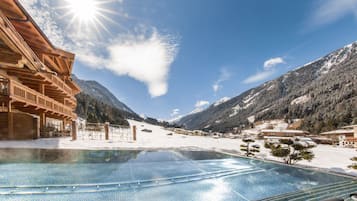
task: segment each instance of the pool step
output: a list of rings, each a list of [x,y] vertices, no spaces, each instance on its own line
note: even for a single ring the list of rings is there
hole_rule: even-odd
[[[329,184],[311,188],[304,190],[284,194],[264,199],[261,201],[309,201],[307,200],[314,201],[318,201],[330,198],[341,197],[345,197],[349,194],[357,191],[357,180],[352,180],[354,181],[346,181]]]
[[[0,195],[21,195],[44,194],[56,194],[79,193],[85,193],[98,192],[113,191],[133,189],[147,188],[174,184],[191,182],[209,179],[221,178],[249,174],[257,173],[265,171],[265,170],[258,168],[245,168],[243,169],[232,169],[217,171],[201,173],[197,174],[180,176],[148,180],[142,180],[126,182],[109,183],[89,184],[73,184],[51,185],[32,185],[10,186],[0,186]]]

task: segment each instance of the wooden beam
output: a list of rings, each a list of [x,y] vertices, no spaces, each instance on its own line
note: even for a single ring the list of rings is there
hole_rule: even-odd
[[[18,9],[17,9],[11,4],[5,0],[1,0],[3,1],[0,1],[0,7],[3,13],[4,11],[5,15],[11,18],[13,18],[25,20],[26,18],[22,15],[20,13]]]
[[[12,107],[12,103],[10,100],[8,103],[8,135],[9,139],[13,139],[14,137],[14,123],[13,118]]]
[[[55,70],[57,72],[62,73],[60,67],[54,62],[53,58],[52,58],[49,56],[45,54],[44,55],[44,61],[47,66],[51,68],[52,66],[52,70]]]

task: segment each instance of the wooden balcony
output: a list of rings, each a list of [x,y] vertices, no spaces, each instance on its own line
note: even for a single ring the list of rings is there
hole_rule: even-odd
[[[10,100],[14,102],[18,102],[24,104],[23,108],[30,107],[34,108],[34,111],[42,110],[47,113],[55,116],[72,119],[76,118],[76,114],[72,112],[72,108],[65,105],[36,91],[28,87],[27,87],[16,81],[11,79],[0,79],[0,97],[6,97]]]

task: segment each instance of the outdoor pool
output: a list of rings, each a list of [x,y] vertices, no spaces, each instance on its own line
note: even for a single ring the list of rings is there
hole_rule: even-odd
[[[357,181],[351,178],[329,174],[256,160],[237,157],[214,152],[165,150],[151,151],[121,151],[117,150],[103,151],[63,150],[28,149],[0,149],[0,200],[49,200],[53,201],[60,200],[143,200],[148,201],[167,200],[178,201],[215,200],[280,200],[321,200],[337,196],[347,196],[352,192],[357,191]]]

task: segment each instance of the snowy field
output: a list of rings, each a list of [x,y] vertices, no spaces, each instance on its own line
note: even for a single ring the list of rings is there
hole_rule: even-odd
[[[23,141],[0,141],[0,148],[36,148],[59,149],[89,149],[93,150],[98,149],[176,149],[199,150],[208,150],[224,152],[235,154],[241,154],[240,149],[241,140],[224,138],[215,139],[211,137],[189,136],[173,133],[173,135],[168,135],[172,131],[167,131],[161,127],[130,120],[129,122],[131,126],[136,125],[137,127],[137,141],[133,142],[128,142],[97,140],[83,140],[71,141],[71,138],[61,138],[43,139]],[[357,171],[349,168],[347,166],[352,164],[351,158],[357,155],[356,149],[334,147],[327,145],[319,145],[312,149],[316,157],[310,162],[306,161],[302,161],[297,164],[301,165],[308,166],[357,176]],[[270,155],[269,151],[263,147],[264,141],[257,141],[256,143],[261,145],[261,152],[257,154],[258,158],[281,161],[281,160]],[[144,132],[140,131],[143,129],[148,129],[152,130],[152,133]]]

